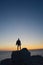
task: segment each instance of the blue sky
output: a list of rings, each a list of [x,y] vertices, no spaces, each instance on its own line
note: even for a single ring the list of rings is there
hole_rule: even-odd
[[[4,50],[2,49],[6,48],[7,50],[8,46],[10,49],[10,47],[13,48],[17,45],[15,45],[17,39],[18,39],[19,37],[22,42],[22,47],[25,47],[23,46],[30,48],[30,49],[39,48],[43,48],[43,0],[0,0],[0,46],[1,48],[0,49]],[[37,47],[34,47],[35,46]]]

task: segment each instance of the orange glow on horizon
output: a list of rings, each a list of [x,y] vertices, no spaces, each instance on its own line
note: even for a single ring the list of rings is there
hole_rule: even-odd
[[[37,49],[43,49],[43,45],[38,45],[34,46],[36,45],[32,46],[34,45],[30,45],[28,46],[22,46],[22,48],[26,48],[30,50]],[[17,50],[17,48],[15,47],[5,47],[1,48],[0,46],[0,51],[10,51]]]

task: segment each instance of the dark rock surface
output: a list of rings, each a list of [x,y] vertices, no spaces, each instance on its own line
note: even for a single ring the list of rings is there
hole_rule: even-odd
[[[3,60],[0,62],[0,65],[43,65],[43,57],[39,55],[33,56],[31,56],[31,53],[25,48],[21,49],[23,50],[17,51],[13,51],[11,55],[11,58]]]

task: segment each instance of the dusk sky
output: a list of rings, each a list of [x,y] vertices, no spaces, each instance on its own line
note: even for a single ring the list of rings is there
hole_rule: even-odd
[[[39,49],[43,48],[43,0],[0,0],[0,50],[16,50],[16,41],[19,37],[20,39],[22,44],[22,48],[25,47],[29,49]]]

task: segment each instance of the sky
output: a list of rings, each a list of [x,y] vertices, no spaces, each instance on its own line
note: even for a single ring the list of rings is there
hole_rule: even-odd
[[[16,50],[16,46],[17,48],[16,43],[16,42],[18,38],[21,40],[21,45],[23,49],[24,47],[30,49],[42,49],[43,47],[43,0],[0,0],[0,50]]]

